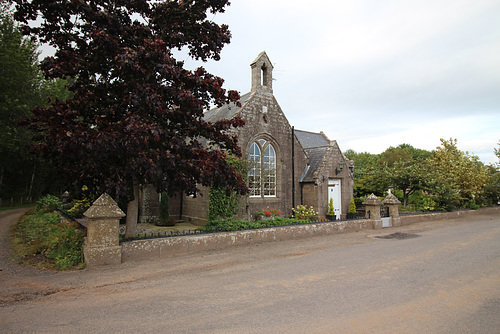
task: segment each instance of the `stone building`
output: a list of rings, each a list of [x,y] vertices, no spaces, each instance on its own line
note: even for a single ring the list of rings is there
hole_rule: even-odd
[[[244,157],[248,158],[250,165],[248,180],[249,195],[241,199],[241,203],[237,217],[241,219],[253,219],[256,213],[262,209],[276,209],[281,211],[286,218],[292,215],[292,208],[300,204],[311,205],[319,212],[319,217],[325,217],[329,198],[333,197],[337,218],[345,217],[353,191],[352,163],[343,156],[336,141],[331,141],[322,133],[314,133],[296,130],[291,126],[273,94],[273,66],[266,53],[262,52],[251,64],[252,78],[251,92],[240,96],[241,107],[229,105],[213,109],[205,113],[205,120],[214,121],[239,116],[246,121],[245,126],[236,130]],[[201,225],[208,221],[209,189],[202,188],[196,197],[179,195],[170,199],[170,210],[173,217]]]

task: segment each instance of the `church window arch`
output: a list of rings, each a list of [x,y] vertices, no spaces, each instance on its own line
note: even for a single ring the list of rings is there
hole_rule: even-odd
[[[263,139],[260,139],[252,143],[250,147],[248,159],[250,164],[250,168],[248,176],[249,183],[250,197],[276,197],[277,172],[276,165],[276,151],[271,143]]]

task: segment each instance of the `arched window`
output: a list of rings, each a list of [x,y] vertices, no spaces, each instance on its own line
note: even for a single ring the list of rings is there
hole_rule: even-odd
[[[249,182],[250,197],[276,197],[276,153],[274,148],[270,143],[263,139],[261,139],[251,144],[249,155],[250,168],[248,176]]]

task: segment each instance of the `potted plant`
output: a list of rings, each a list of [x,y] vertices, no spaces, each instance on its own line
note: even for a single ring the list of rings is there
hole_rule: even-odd
[[[336,219],[334,208],[333,198],[331,198],[328,205],[328,211],[326,215],[326,218],[331,221],[335,221]]]
[[[354,198],[351,198],[348,212],[347,217],[349,219],[356,219],[357,217],[356,207],[355,203]]]

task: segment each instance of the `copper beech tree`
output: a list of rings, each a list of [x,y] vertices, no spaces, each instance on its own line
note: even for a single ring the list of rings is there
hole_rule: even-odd
[[[186,49],[194,60],[219,60],[222,47],[231,41],[227,25],[219,25],[207,19],[207,15],[222,13],[229,2],[225,0],[199,0],[159,1],[135,0],[108,1],[92,0],[14,0],[16,7],[15,19],[23,24],[23,33],[39,37],[41,43],[48,43],[56,49],[55,55],[44,59],[40,65],[47,78],[73,78],[70,88],[73,96],[65,101],[53,101],[49,107],[35,109],[28,125],[37,133],[38,144],[36,150],[57,161],[64,170],[60,174],[118,197],[133,199],[134,184],[153,184],[158,191],[195,193],[199,184],[220,187],[242,194],[248,192],[243,179],[226,161],[224,152],[229,149],[233,155],[242,156],[236,137],[230,129],[244,125],[244,121],[239,118],[210,123],[203,119],[203,111],[213,104],[219,106],[232,102],[238,103],[239,93],[222,89],[223,79],[210,74],[202,67],[195,70],[185,70],[183,62],[175,59],[171,50]],[[41,24],[30,25],[35,20]]]

